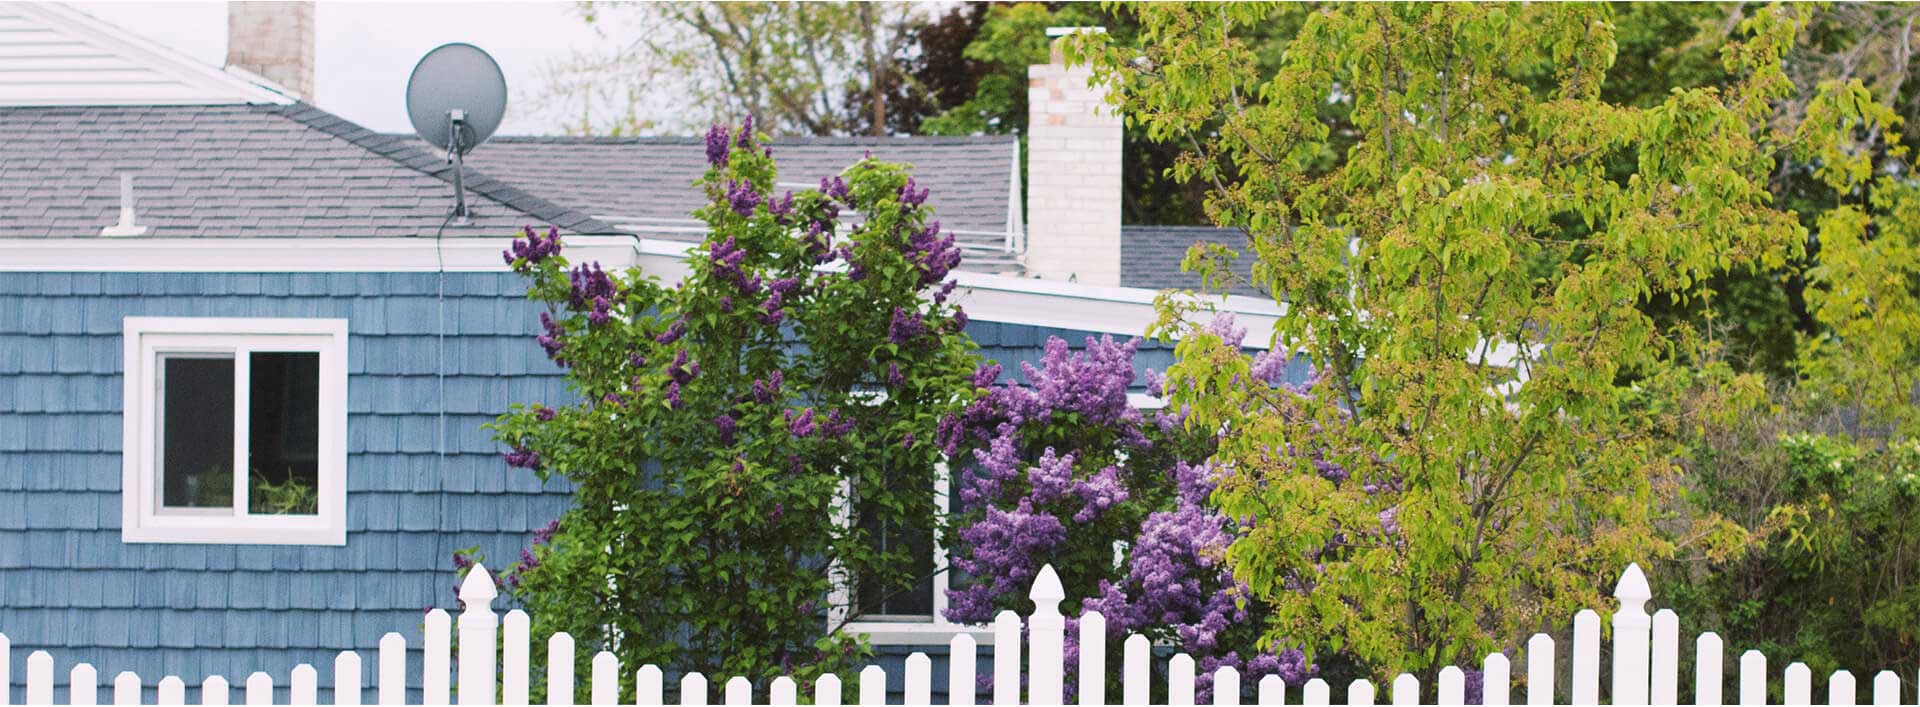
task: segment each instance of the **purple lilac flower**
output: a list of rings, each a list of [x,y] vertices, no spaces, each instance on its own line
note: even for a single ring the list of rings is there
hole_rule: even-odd
[[[629,365],[635,368],[642,368],[646,366],[647,358],[641,354],[636,352],[630,354],[628,359]]]
[[[903,206],[908,207],[919,206],[925,202],[929,194],[929,189],[921,188],[916,191],[916,181],[910,176],[899,192],[899,200]]]
[[[730,142],[728,132],[725,127],[716,123],[712,125],[706,135],[705,143],[707,159],[710,165],[715,167],[724,166],[728,161],[730,149]]]
[[[905,255],[908,261],[914,263],[920,271],[918,285],[924,287],[943,280],[961,261],[961,253],[951,232],[941,236],[939,222],[935,221],[925,228],[909,235]]]
[[[687,332],[687,327],[684,319],[677,319],[667,330],[655,337],[656,343],[664,345],[671,344],[681,338]]]
[[[904,387],[906,381],[904,376],[897,363],[888,363],[887,383],[888,387],[896,389]]]
[[[769,522],[776,522],[781,519],[784,514],[784,503],[776,503],[774,507],[769,514]]]
[[[779,394],[783,383],[783,375],[781,371],[776,370],[769,374],[766,380],[756,380],[752,382],[751,387],[754,400],[758,403],[763,405],[772,403]]]
[[[608,392],[602,398],[603,402],[618,407],[624,407],[625,401],[623,396],[616,392]]]
[[[915,338],[925,333],[927,329],[919,312],[896,307],[893,311],[889,327],[888,339],[892,343],[898,345],[905,345]]]
[[[814,409],[808,408],[797,414],[790,410],[786,414],[788,422],[788,430],[793,437],[800,438],[811,436],[815,432],[814,417]]]
[[[669,383],[665,395],[670,409],[676,409],[680,408],[682,404],[681,393],[681,384],[677,381]]]
[[[1073,454],[1057,455],[1053,447],[1047,447],[1036,464],[1029,468],[1027,475],[1032,498],[1036,503],[1045,504],[1066,496],[1073,486]]]
[[[1057,517],[1033,510],[1030,500],[1023,499],[1015,509],[1008,511],[989,507],[982,521],[959,531],[960,540],[976,550],[964,557],[954,557],[955,566],[977,578],[992,578],[988,581],[977,582],[955,593],[946,615],[952,620],[965,623],[986,623],[993,613],[992,597],[1025,589],[1037,573],[1041,558],[1065,540],[1065,529]]]
[[[550,421],[556,418],[556,410],[550,407],[541,406],[536,411],[536,418],[541,421]]]
[[[511,467],[536,469],[540,467],[541,458],[537,452],[521,447],[516,446],[509,452],[505,456],[506,463]]]
[[[539,545],[545,545],[550,544],[554,536],[560,530],[560,522],[558,518],[534,533],[534,544]]]
[[[754,117],[749,114],[743,121],[736,140],[737,146],[741,148],[751,148],[753,145],[753,129]]]
[[[1082,500],[1083,506],[1073,517],[1077,523],[1091,523],[1108,509],[1127,500],[1130,495],[1120,477],[1118,467],[1109,465],[1089,477],[1075,481],[1073,489],[1075,495]]]
[[[550,226],[546,238],[541,238],[530,225],[523,229],[525,240],[515,239],[511,245],[511,249],[503,252],[503,260],[511,266],[517,259],[524,259],[526,265],[531,266],[562,251],[557,228]]]
[[[1270,351],[1260,351],[1254,356],[1251,368],[1251,374],[1255,379],[1270,385],[1278,384],[1283,381],[1288,361],[1288,356]]]
[[[734,441],[737,425],[736,420],[729,414],[724,413],[713,419],[713,424],[719,432],[722,444],[731,445]]]
[[[610,310],[610,304],[605,296],[598,296],[594,298],[592,310],[588,317],[590,323],[595,326],[603,326],[607,324],[611,321]]]
[[[820,183],[820,191],[827,196],[847,204],[851,206],[851,194],[848,186],[840,176],[835,176],[830,179],[823,176]]]
[[[731,209],[737,214],[743,217],[751,217],[755,209],[761,202],[761,195],[751,183],[743,180],[730,183],[727,192],[727,198]]]
[[[937,304],[944,304],[957,287],[957,280],[947,280],[936,292],[932,300]]]
[[[610,276],[602,269],[597,261],[586,265],[578,266],[569,273],[570,287],[569,304],[572,309],[579,310],[587,309],[596,297],[611,299],[617,296],[617,289]]]
[[[1003,370],[999,363],[985,362],[978,366],[972,377],[972,383],[975,388],[989,388],[997,381]]]
[[[794,196],[792,192],[788,190],[782,199],[767,199],[768,210],[780,223],[785,224],[793,214]]]
[[[821,428],[824,435],[828,437],[841,437],[851,431],[855,424],[854,420],[849,416],[843,416],[841,412],[837,409],[829,412],[826,423]]]
[[[1218,313],[1209,323],[1206,327],[1207,332],[1220,338],[1227,347],[1234,348],[1240,348],[1247,331],[1244,327],[1236,327],[1234,315],[1230,313]]]
[[[551,318],[547,312],[541,312],[540,319],[544,333],[535,338],[550,359],[563,367],[567,365],[564,359],[560,357],[564,344],[565,331],[563,325]]]
[[[734,236],[729,235],[723,241],[709,245],[709,260],[711,264],[711,271],[716,278],[742,287],[747,281],[741,267],[747,254],[737,243]]]

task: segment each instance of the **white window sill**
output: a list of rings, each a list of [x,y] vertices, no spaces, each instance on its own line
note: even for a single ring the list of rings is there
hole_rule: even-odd
[[[905,622],[863,621],[847,623],[841,630],[846,633],[865,636],[872,645],[881,646],[908,645],[946,645],[955,637],[963,634],[972,636],[979,646],[993,646],[993,632],[991,627],[939,622]]]

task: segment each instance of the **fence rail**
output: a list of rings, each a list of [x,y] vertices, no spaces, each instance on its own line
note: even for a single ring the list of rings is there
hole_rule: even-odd
[[[456,620],[460,646],[501,646],[500,650],[461,650],[453,664],[454,617],[437,608],[425,616],[421,688],[422,704],[528,704],[531,682],[529,617],[518,609],[497,617],[491,605],[497,594],[489,571],[476,564],[458,592],[465,607]],[[976,692],[978,646],[969,634],[952,638],[947,696],[948,704],[1066,704],[1065,619],[1059,608],[1065,596],[1055,572],[1047,566],[1029,591],[1037,610],[1024,622],[1012,611],[1001,611],[993,624],[992,688],[986,696]],[[1629,566],[1614,592],[1621,606],[1612,618],[1610,705],[1682,704],[1679,675],[1682,664],[1677,615],[1672,611],[1645,612],[1652,593],[1640,568]],[[1152,696],[1151,645],[1146,637],[1132,634],[1123,641],[1118,690],[1109,690],[1105,621],[1097,612],[1082,614],[1075,701],[1080,705],[1147,704]],[[1527,643],[1523,686],[1514,685],[1514,663],[1498,652],[1483,659],[1482,705],[1514,705],[1516,687],[1522,688],[1528,705],[1553,705],[1557,689],[1556,644],[1547,634],[1535,634]],[[340,652],[331,668],[333,704],[356,705],[370,695],[381,705],[404,704],[408,693],[405,637],[389,632],[379,641],[375,694],[362,690],[362,661],[354,651]],[[1601,617],[1585,609],[1574,617],[1568,693],[1572,704],[1601,704]],[[1694,642],[1695,678],[1687,704],[1724,705],[1724,644],[1714,633],[1704,633]],[[576,644],[569,634],[557,633],[548,638],[547,704],[571,704],[575,694]],[[1256,704],[1330,705],[1333,687],[1321,678],[1290,686],[1271,674],[1258,679],[1250,691]],[[761,695],[745,677],[732,677],[723,683],[723,705],[797,705],[803,686],[787,676],[773,679]],[[1767,705],[1767,658],[1751,649],[1738,658],[1736,705]],[[619,705],[621,666],[612,652],[599,651],[589,661],[590,705]],[[26,658],[25,693],[27,704],[53,704],[56,676],[53,656],[37,649]],[[1193,705],[1196,697],[1195,660],[1178,653],[1168,661],[1164,681],[1165,705]],[[933,696],[932,660],[916,652],[904,662],[904,701],[909,704],[930,704]],[[94,666],[79,662],[67,671],[68,705],[100,704],[100,675]],[[1785,705],[1814,705],[1813,674],[1805,664],[1795,662],[1782,672]],[[641,705],[665,704],[666,674],[649,664],[633,672],[634,698]],[[290,704],[318,704],[319,670],[303,663],[288,674]],[[886,672],[872,665],[857,675],[857,705],[880,705],[888,702]],[[1434,692],[1440,705],[1467,705],[1466,673],[1458,667],[1440,670]],[[1244,697],[1240,673],[1224,666],[1213,674],[1213,705],[1238,705]],[[1859,687],[1854,676],[1843,669],[1827,679],[1825,705],[1856,705]],[[804,688],[815,705],[842,705],[846,686],[838,675],[826,674]],[[1872,705],[1902,705],[1903,681],[1889,670],[1872,678]],[[254,672],[246,678],[241,696],[248,705],[274,704],[275,682],[266,672]],[[112,704],[140,704],[144,685],[137,674],[121,671],[110,683]],[[1421,705],[1423,688],[1414,676],[1403,674],[1389,683],[1391,705]],[[680,705],[704,705],[709,696],[708,677],[690,672],[679,679]],[[223,676],[211,676],[200,683],[202,705],[229,705],[234,689]],[[158,704],[185,705],[186,683],[169,675],[157,683]],[[1357,680],[1346,686],[1346,705],[1372,705],[1380,697],[1371,681]],[[10,643],[0,633],[0,706],[9,699]]]

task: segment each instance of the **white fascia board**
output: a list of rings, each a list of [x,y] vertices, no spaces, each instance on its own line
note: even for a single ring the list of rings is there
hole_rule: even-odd
[[[349,238],[89,238],[0,239],[0,272],[504,272],[509,269],[501,253],[512,245],[512,236],[432,239],[421,237]],[[622,268],[637,264],[637,239],[627,236],[561,236],[570,261],[597,261],[607,268]]]
[[[1139,288],[1098,286],[958,271],[951,276],[959,283],[952,300],[961,305],[972,320],[1139,336],[1158,318],[1154,303],[1159,291]],[[1261,298],[1234,295],[1224,296],[1193,296],[1220,311],[1235,314],[1236,325],[1247,329],[1247,346],[1264,350],[1272,340],[1275,323],[1284,311],[1278,303]],[[668,282],[676,282],[690,271],[684,261],[697,245],[684,242],[641,239],[640,264],[643,270]]]

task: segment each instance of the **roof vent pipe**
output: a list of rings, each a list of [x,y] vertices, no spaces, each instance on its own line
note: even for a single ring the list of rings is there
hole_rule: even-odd
[[[120,205],[119,222],[115,225],[103,228],[100,235],[106,237],[140,236],[147,233],[148,227],[136,224],[135,198],[133,182],[135,176],[127,172],[120,175]]]

